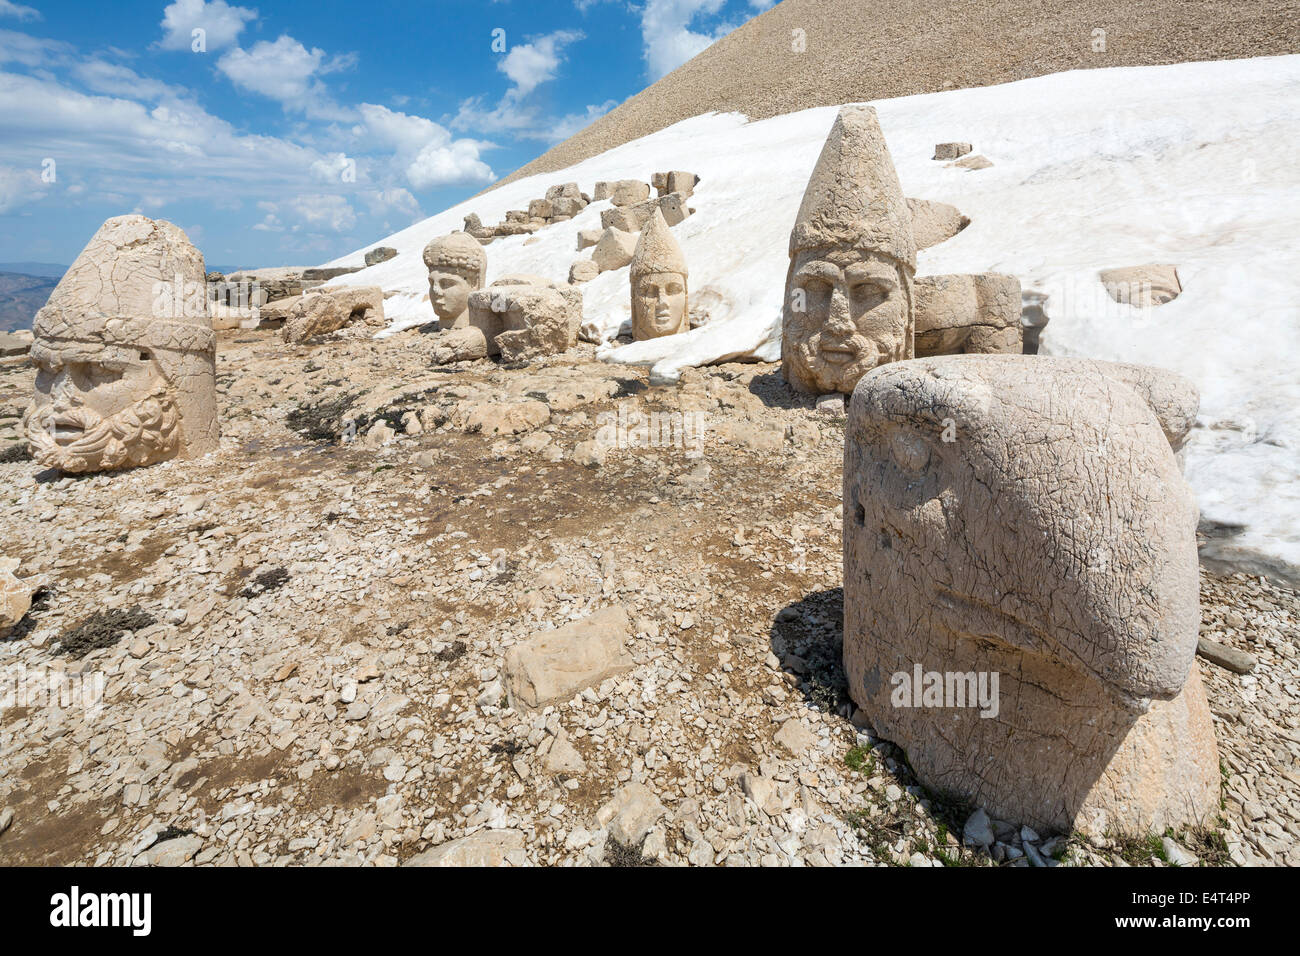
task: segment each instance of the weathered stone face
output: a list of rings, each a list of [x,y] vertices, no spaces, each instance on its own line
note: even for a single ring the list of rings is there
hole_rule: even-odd
[[[914,343],[912,288],[916,257],[910,214],[874,110],[869,107],[843,107],[838,114],[811,175],[790,238],[791,265],[787,274],[782,347],[783,373],[793,388],[818,394],[836,391],[850,393],[863,374],[880,364],[912,358]]]
[[[210,325],[202,257],[179,228],[170,223],[135,215],[109,219],[99,230],[35,318],[32,360],[37,369],[34,400],[26,416],[25,430],[34,458],[45,465],[73,473],[147,465],[179,455],[205,454],[217,445],[215,378],[215,338]]]
[[[900,744],[925,784],[983,806],[994,815],[1048,827],[1147,832],[1198,820],[1217,805],[1217,759],[1204,696],[1192,669],[1199,623],[1195,506],[1165,433],[1186,428],[1194,415],[1195,391],[1171,374],[1145,368],[1076,360],[987,355],[921,359],[888,365],[862,378],[850,403],[844,466],[845,666],[851,693],[881,735]],[[997,675],[997,700],[993,708],[953,707],[941,694],[933,701],[902,701],[918,668],[923,673]]]
[[[689,321],[686,278],[679,273],[656,272],[639,276],[635,281],[632,297],[633,339],[640,340],[675,334],[689,330]]]
[[[430,302],[442,328],[464,328],[468,323],[468,298],[472,291],[482,288],[486,272],[486,256],[479,241],[466,233],[457,232],[431,241],[423,251],[423,258],[429,273]]]
[[[817,394],[840,391],[849,394],[864,374],[881,364],[911,358],[913,348],[912,281],[909,274],[886,256],[860,253],[849,248],[809,249],[796,254],[789,271],[783,325],[782,369],[787,382],[800,390]]]
[[[638,241],[630,266],[632,324],[634,340],[643,340],[689,331],[688,270],[683,251],[673,235],[662,213],[656,209]]]

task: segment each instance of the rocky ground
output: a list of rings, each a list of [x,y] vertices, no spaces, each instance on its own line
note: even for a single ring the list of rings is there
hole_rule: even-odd
[[[1206,830],[1090,844],[1069,834],[1034,833],[933,798],[911,778],[904,755],[856,720],[839,665],[842,418],[788,392],[774,365],[729,365],[689,373],[680,386],[648,388],[644,371],[594,363],[588,351],[513,370],[484,362],[430,369],[431,339],[414,331],[380,343],[343,333],[330,341],[287,348],[273,332],[232,332],[218,344],[223,436],[218,455],[112,475],[60,477],[9,451],[32,375],[22,364],[0,366],[0,527],[5,553],[49,584],[28,616],[0,644],[0,863],[193,864],[735,864],[1004,865],[1220,863],[1300,865],[1300,662],[1296,659],[1300,597],[1255,578],[1203,576],[1204,635],[1257,659],[1245,677],[1202,661],[1219,741],[1225,785],[1221,820]],[[607,676],[534,710],[519,699],[519,656],[540,632],[600,613],[615,657]],[[657,412],[670,427],[651,440],[628,414]],[[38,687],[62,689],[71,706],[54,706]]]

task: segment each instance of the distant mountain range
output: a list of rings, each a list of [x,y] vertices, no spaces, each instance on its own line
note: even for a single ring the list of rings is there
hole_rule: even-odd
[[[44,304],[68,267],[46,263],[20,262],[16,263],[0,263],[0,332],[29,328],[36,313]]]
[[[13,273],[53,279],[57,280],[63,276],[67,270],[69,266],[50,263],[24,261],[26,262],[0,262],[0,272],[7,273]]]

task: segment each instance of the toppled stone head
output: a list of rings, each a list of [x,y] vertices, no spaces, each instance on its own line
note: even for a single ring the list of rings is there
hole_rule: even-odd
[[[790,239],[790,258],[783,317],[782,366],[785,379],[796,389],[812,393],[851,392],[862,375],[879,365],[914,356],[913,280],[917,260],[910,214],[874,110],[866,106],[841,108],[809,181]]]
[[[25,418],[26,436],[34,458],[43,465],[70,472],[91,472],[146,465],[174,457],[193,457],[216,449],[219,435],[215,389],[215,336],[209,321],[203,258],[181,229],[166,221],[131,215],[107,220],[73,264],[33,322],[32,362],[37,366],[34,401]]]
[[[1196,507],[1175,457],[1199,404],[1194,387],[1179,377],[1153,368],[1078,360],[984,355],[921,359],[888,365],[864,377],[851,397],[844,474],[845,662],[851,693],[882,735],[902,746],[925,784],[983,807],[997,816],[1048,827],[1141,832],[1198,821],[1217,804],[1218,765],[1205,697],[1193,665],[1199,626]],[[997,675],[1000,699],[984,712],[953,702],[937,687],[934,699],[901,699],[898,692],[918,670],[929,675]]]
[[[689,330],[688,271],[683,253],[661,212],[657,209],[638,240],[630,267],[633,340],[652,339]]]
[[[429,273],[430,302],[442,328],[462,328],[468,324],[468,299],[471,292],[482,288],[485,280],[487,265],[486,255],[479,241],[465,232],[455,232],[430,242],[423,251],[423,258]]]

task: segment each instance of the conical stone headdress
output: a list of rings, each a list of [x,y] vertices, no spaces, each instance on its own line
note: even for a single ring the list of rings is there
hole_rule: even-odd
[[[810,177],[790,239],[790,257],[809,248],[841,247],[887,255],[914,272],[916,267],[916,249],[908,207],[874,109],[868,106],[846,106],[841,108]]]
[[[683,252],[673,235],[660,209],[656,208],[653,215],[643,230],[638,240],[630,266],[630,275],[633,282],[641,275],[656,273],[679,273],[686,279],[688,271]]]

